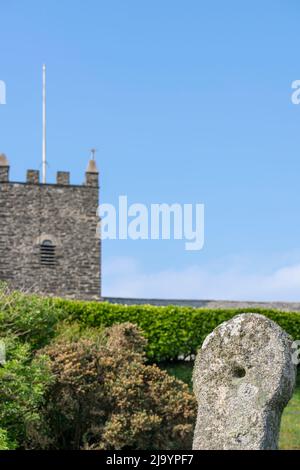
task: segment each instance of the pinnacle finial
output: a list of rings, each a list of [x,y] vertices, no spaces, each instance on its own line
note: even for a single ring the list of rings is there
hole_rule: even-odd
[[[9,166],[9,163],[7,158],[5,154],[0,154],[0,166]]]
[[[91,159],[94,160],[95,160],[95,155],[97,151],[97,149],[96,148],[92,148],[91,151]]]
[[[93,148],[91,150],[91,154],[87,169],[87,172],[90,173],[98,173],[97,165],[96,164],[95,155],[97,151],[97,149]]]

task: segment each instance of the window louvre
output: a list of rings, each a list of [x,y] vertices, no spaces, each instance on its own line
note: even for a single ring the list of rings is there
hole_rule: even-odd
[[[46,266],[55,266],[56,264],[56,255],[55,251],[56,247],[55,246],[50,240],[45,240],[40,246],[40,261],[41,265]]]

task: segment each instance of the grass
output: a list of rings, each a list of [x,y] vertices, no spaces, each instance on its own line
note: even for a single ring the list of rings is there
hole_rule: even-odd
[[[176,363],[166,363],[160,364],[161,368],[166,370],[169,374],[174,376],[179,379],[188,384],[191,390],[192,390],[192,381],[193,363],[191,362],[180,362]]]
[[[279,445],[280,449],[287,450],[287,449],[300,450],[300,371],[298,371],[297,382],[296,389],[292,398],[285,409],[282,416],[280,436]]]
[[[283,412],[281,424],[279,444],[279,448],[283,450],[293,449],[294,450],[300,450],[300,371],[298,371],[297,382],[296,389],[292,398]],[[168,364],[163,364],[160,366],[170,374],[175,376],[189,385],[189,386],[192,391],[192,379],[193,363],[179,362],[180,363]]]

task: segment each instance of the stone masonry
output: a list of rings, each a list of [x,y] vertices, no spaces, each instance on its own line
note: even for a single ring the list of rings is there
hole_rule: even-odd
[[[9,181],[9,163],[4,155],[0,155],[0,280],[7,281],[12,288],[55,296],[80,299],[101,299],[100,240],[96,235],[98,222],[97,210],[99,202],[98,172],[94,161],[90,161],[86,174],[86,179],[84,185],[70,185],[68,172],[57,172],[57,184],[40,184],[39,179],[39,172],[35,170],[28,170],[26,183],[13,182]]]

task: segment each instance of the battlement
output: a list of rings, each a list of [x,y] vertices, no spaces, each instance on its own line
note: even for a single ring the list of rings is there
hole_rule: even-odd
[[[82,186],[99,187],[99,173],[96,164],[95,160],[90,160],[87,169],[85,173],[85,181]],[[0,154],[0,183],[10,183],[9,175],[10,167],[9,162],[5,154]],[[44,184],[40,182],[40,174],[39,170],[28,169],[27,171],[26,180],[25,184],[35,185]],[[66,186],[71,186],[70,181],[70,172],[64,171],[57,171],[56,178],[56,183],[51,185]]]

